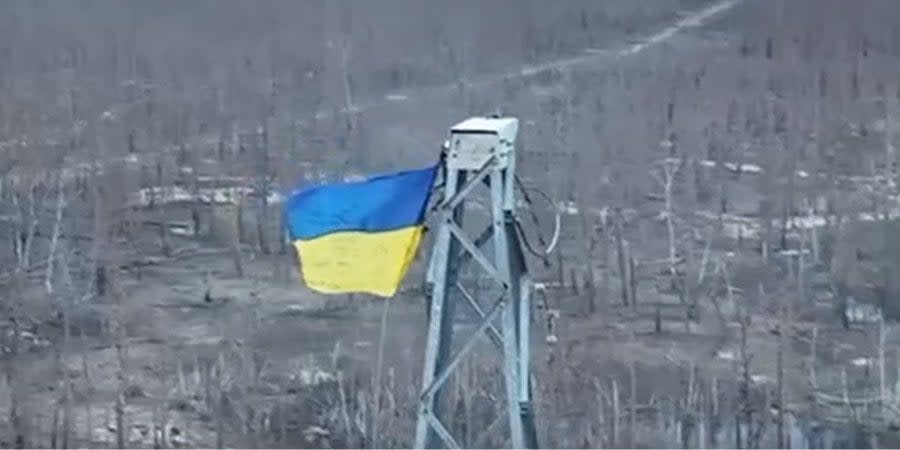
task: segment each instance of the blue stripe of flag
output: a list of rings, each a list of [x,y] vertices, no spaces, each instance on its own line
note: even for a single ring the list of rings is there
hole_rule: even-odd
[[[348,231],[371,232],[389,231],[422,224],[438,165],[422,169],[402,171],[374,177],[363,181],[320,185],[296,192],[289,197],[284,208],[287,227],[291,240],[308,240],[332,233]]]

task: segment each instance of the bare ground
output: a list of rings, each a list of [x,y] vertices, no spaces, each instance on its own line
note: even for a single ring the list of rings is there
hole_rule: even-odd
[[[733,299],[714,282],[697,292],[698,308],[692,319],[664,276],[667,242],[658,202],[643,202],[644,193],[660,191],[647,169],[649,162],[669,156],[660,143],[677,130],[679,148],[700,160],[712,159],[705,150],[708,124],[728,115],[729,93],[737,89],[742,119],[749,124],[763,81],[756,74],[775,70],[765,57],[765,39],[754,33],[772,12],[757,4],[746,4],[710,25],[631,58],[603,57],[563,74],[550,73],[504,84],[505,97],[499,102],[493,85],[439,89],[398,102],[379,103],[355,116],[364,129],[365,168],[383,168],[430,161],[448,126],[467,113],[480,112],[497,103],[523,119],[523,175],[558,199],[572,197],[580,213],[565,217],[561,256],[548,271],[532,263],[539,281],[557,284],[541,293],[547,304],[535,314],[534,372],[541,444],[563,447],[698,445],[697,427],[688,432],[685,418],[703,410],[725,429],[737,405],[740,309],[748,311],[747,342],[756,416],[773,429],[780,298],[797,297],[796,280],[772,263],[762,264],[755,241],[729,238],[723,227],[693,219],[697,211],[716,211],[715,199],[702,202],[681,193],[679,230],[699,229],[700,238],[684,238],[681,253],[695,255],[687,274],[696,277],[707,240],[712,244],[706,278],[721,280],[712,262],[724,262],[736,293]],[[63,439],[51,430],[55,411],[60,412],[65,377],[72,382],[72,445],[115,446],[114,406],[120,369],[109,318],[120,310],[127,334],[125,432],[129,446],[154,446],[154,424],[167,424],[157,438],[172,446],[407,446],[411,439],[425,325],[420,266],[407,278],[408,290],[388,303],[361,297],[324,297],[308,291],[299,281],[291,255],[265,255],[247,246],[242,277],[238,276],[222,241],[171,238],[184,257],[168,258],[159,252],[156,234],[141,227],[118,257],[122,261],[158,256],[161,262],[115,275],[121,292],[116,301],[91,298],[72,307],[73,334],[64,372],[60,374],[53,351],[62,345],[61,321],[36,320],[32,334],[43,340],[15,361],[22,383],[2,388],[24,392],[34,446]],[[780,406],[804,418],[830,413],[816,401],[808,373],[814,364],[819,390],[841,397],[844,370],[852,392],[870,394],[877,383],[878,368],[854,361],[872,359],[876,332],[870,323],[843,328],[831,300],[797,300],[784,360],[786,403]],[[496,377],[488,349],[464,367],[450,394],[463,418],[453,423],[471,445],[503,445],[493,421]],[[621,206],[632,218],[626,233],[639,263],[638,306],[622,305],[615,261],[583,253],[589,229],[600,226],[604,206]],[[759,200],[767,182],[743,173],[732,180],[729,213],[759,221]],[[879,154],[879,144],[835,131],[834,147]],[[729,160],[766,165],[758,148],[728,154]],[[841,122],[875,124],[848,100]],[[26,307],[31,317],[45,317],[55,311],[46,301],[36,300]],[[893,389],[897,355],[887,354],[887,384]],[[705,430],[721,446],[734,446],[726,431]],[[37,283],[21,294],[23,298],[47,298]],[[667,125],[665,104],[673,98],[678,108]],[[392,145],[400,155],[389,158],[374,153]],[[327,167],[345,168],[349,156],[340,156]],[[162,216],[183,217],[185,210],[166,208]],[[756,56],[736,57],[750,41]],[[552,331],[545,329],[550,312],[559,314]],[[282,161],[285,165],[309,158],[291,154]],[[867,431],[866,442],[843,441],[847,446],[872,445]],[[783,13],[791,19],[804,11],[798,6]],[[898,337],[889,333],[886,348],[896,347]],[[878,423],[870,428],[880,432],[896,425]],[[862,165],[846,169],[851,176],[867,169]],[[815,329],[817,357],[809,359]],[[561,148],[556,155],[537,155],[548,148]],[[595,272],[594,282],[587,286],[587,271]],[[769,434],[760,445],[776,445]],[[302,176],[287,169],[286,180]],[[662,82],[673,89],[653,89]],[[200,169],[216,169],[215,161]]]

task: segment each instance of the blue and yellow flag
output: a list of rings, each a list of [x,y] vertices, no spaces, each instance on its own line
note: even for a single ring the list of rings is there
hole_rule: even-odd
[[[368,293],[388,298],[395,294],[413,260],[424,230],[425,213],[437,170],[437,165],[424,169],[404,171],[375,177],[359,182],[319,185],[293,194],[285,204],[286,223],[290,237],[299,255],[302,274],[306,284],[313,290],[324,293]]]

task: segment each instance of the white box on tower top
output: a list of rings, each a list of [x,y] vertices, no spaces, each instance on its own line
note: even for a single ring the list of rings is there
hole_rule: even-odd
[[[472,117],[455,125],[451,129],[446,162],[449,169],[454,170],[479,170],[493,156],[497,157],[498,168],[504,168],[508,167],[514,155],[519,122],[517,118],[511,117]]]

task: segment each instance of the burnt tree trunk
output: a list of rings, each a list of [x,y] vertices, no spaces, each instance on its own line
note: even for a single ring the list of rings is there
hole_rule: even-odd
[[[616,221],[616,233],[617,259],[621,285],[621,298],[624,306],[629,306],[630,297],[629,299],[630,284],[628,279],[629,265],[628,258],[626,254],[626,245],[623,234],[623,227],[621,214],[617,214]]]
[[[267,237],[267,231],[269,227],[268,197],[269,187],[270,158],[268,140],[268,130],[266,126],[262,126],[257,129],[257,153],[260,159],[258,170],[257,194],[259,197],[259,210],[257,220],[257,231],[259,248],[262,253],[267,255],[271,253]]]

